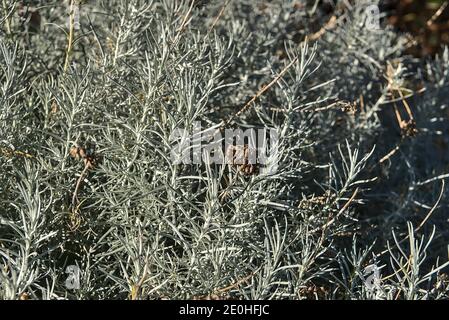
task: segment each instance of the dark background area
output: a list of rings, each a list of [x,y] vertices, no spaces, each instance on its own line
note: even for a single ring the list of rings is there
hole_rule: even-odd
[[[424,1],[422,0],[387,0],[384,5],[384,9],[388,16],[388,22],[396,27],[401,31],[409,33],[416,41],[414,46],[409,49],[411,54],[418,57],[423,57],[429,55],[434,55],[439,52],[443,46],[449,44],[449,1],[441,0]],[[444,9],[432,22],[432,17],[437,13],[440,8]]]

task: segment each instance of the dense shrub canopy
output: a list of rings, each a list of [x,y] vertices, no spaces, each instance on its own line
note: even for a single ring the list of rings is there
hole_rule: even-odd
[[[447,186],[449,129],[448,118],[449,50],[432,60],[416,60],[404,54],[410,40],[381,21],[379,29],[368,27],[367,7],[378,1],[359,1],[349,7],[349,1],[261,0],[193,1],[168,0],[26,1],[2,1],[0,38],[0,299],[166,299],[211,298],[278,299],[439,299],[448,297],[447,265],[448,221]],[[275,171],[243,170],[240,166],[211,164],[174,164],[172,133],[178,129],[192,130],[197,122],[205,129],[272,128],[279,134],[278,149],[270,161],[278,166]],[[67,278],[74,266],[80,270],[79,287],[68,287]],[[381,269],[373,287],[367,284],[373,266]]]

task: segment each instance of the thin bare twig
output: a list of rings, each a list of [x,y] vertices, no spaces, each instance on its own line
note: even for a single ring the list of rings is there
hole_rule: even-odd
[[[330,225],[334,223],[339,216],[344,213],[349,206],[354,200],[359,190],[357,187],[352,195],[344,205],[334,217],[335,218],[331,218],[331,213],[328,215],[326,223],[320,227],[314,228],[311,232],[312,234],[320,230],[320,228],[322,232],[321,235],[320,240],[318,243],[322,244],[324,240],[325,236],[325,232]]]
[[[426,216],[421,222],[413,231],[415,232],[419,231],[428,220],[433,213],[436,209],[441,201],[442,197],[444,193],[444,189],[445,185],[444,180],[442,180],[442,185],[441,190],[439,196],[437,200]],[[410,235],[407,235],[407,236],[396,244],[396,247],[404,242],[410,238]],[[376,255],[376,257],[379,257],[391,250],[387,249]]]
[[[401,98],[407,112],[410,118],[410,120],[413,120],[414,119],[413,114],[409,105],[401,91],[402,90],[398,90],[398,92]]]
[[[444,191],[445,184],[444,180],[442,180],[442,184],[440,194],[438,198],[438,199],[434,205],[420,224],[415,230],[415,232],[421,229],[422,227],[427,221],[433,213],[441,201]]]
[[[72,53],[73,41],[74,34],[75,16],[75,8],[74,10],[75,2],[77,0],[71,0],[70,2],[70,6],[69,27],[68,42],[65,61],[64,66],[64,72],[66,72],[70,63],[70,57]]]
[[[448,178],[449,178],[449,174],[442,174],[444,175],[440,175],[429,179],[422,182],[418,182],[417,185],[417,186],[421,186],[437,180],[442,180]]]
[[[225,10],[229,4],[232,0],[227,0],[223,5],[220,10],[218,14],[214,20],[211,26],[208,31],[209,34],[215,27],[217,23],[222,16],[224,14]]]
[[[216,293],[224,293],[229,291],[233,289],[238,287],[241,284],[248,281],[250,279],[255,275],[255,272],[252,272],[252,273],[234,283],[234,284],[227,286],[227,287],[216,290]]]
[[[30,154],[22,151],[9,149],[10,148],[0,148],[0,155],[3,155],[9,158],[10,157],[15,156],[27,158],[32,158],[34,157]]]
[[[86,162],[85,166],[80,176],[77,181],[74,192],[73,191],[72,201],[72,205],[75,209],[75,206],[78,201],[77,195],[81,184],[81,182],[85,177],[86,174],[90,167],[91,167],[89,162]]]
[[[394,148],[382,158],[379,162],[380,163],[382,163],[386,161],[387,160],[397,152],[400,148],[400,144],[399,144]]]
[[[324,233],[327,228],[336,221],[336,219],[346,211],[349,206],[354,200],[359,190],[359,188],[356,188],[354,192],[350,198],[339,211],[332,219],[328,220],[328,222],[324,225],[321,227]]]
[[[222,124],[221,128],[223,128],[230,124],[236,117],[238,117],[249,109],[253,103],[267,91],[275,84],[279,81],[292,65],[297,62],[299,57],[297,55],[272,81],[271,81],[271,82],[264,86],[236,113],[232,115],[231,116],[231,117]]]
[[[177,34],[175,38],[178,38],[190,21],[189,18],[193,8],[195,1],[196,0],[192,0],[190,6],[181,23],[180,27],[176,30],[177,32]]]
[[[319,31],[309,36],[309,39],[313,41],[314,41],[322,37],[327,31],[335,28],[336,26],[337,18],[334,14],[328,21]]]
[[[449,5],[449,1],[445,1],[435,13],[427,22],[427,26],[430,27],[433,25],[438,18],[443,12],[447,7]]]

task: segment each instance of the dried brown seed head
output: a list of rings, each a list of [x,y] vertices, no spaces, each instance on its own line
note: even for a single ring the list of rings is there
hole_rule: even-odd
[[[75,146],[72,146],[70,149],[69,154],[70,152],[70,156],[77,160],[84,159],[86,158],[87,154],[86,155],[86,151],[84,148]]]
[[[414,137],[418,133],[418,129],[416,127],[416,122],[412,119],[411,119],[407,121],[406,120],[402,120],[400,124],[401,131],[401,135],[405,137]]]
[[[30,295],[26,292],[24,292],[20,295],[19,300],[28,300],[30,299]]]
[[[249,146],[246,144],[244,145],[235,145],[237,146],[231,145],[227,147],[226,154],[227,162],[237,169],[245,175],[251,175],[259,173],[259,166],[256,162],[255,156],[257,155],[256,150],[251,150]],[[254,159],[251,158],[254,157]]]

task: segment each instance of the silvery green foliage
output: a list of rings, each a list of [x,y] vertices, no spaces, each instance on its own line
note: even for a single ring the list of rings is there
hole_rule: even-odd
[[[40,29],[34,31],[17,14],[18,1],[7,0],[2,8],[0,43],[0,272],[1,299],[107,299],[245,298],[250,299],[439,299],[448,297],[448,283],[445,277],[448,237],[444,181],[447,170],[447,155],[436,145],[448,143],[447,119],[448,51],[431,63],[415,61],[404,55],[406,40],[384,24],[379,31],[366,28],[366,7],[376,1],[362,1],[348,7],[349,2],[322,2],[333,10],[330,14],[316,1],[176,1],[102,0],[84,2],[80,8],[80,30],[76,31],[68,71],[63,70],[67,44],[67,3],[56,1],[28,1],[31,7],[39,5]],[[293,61],[284,76],[231,123],[230,127],[276,128],[280,135],[277,171],[273,174],[243,175],[234,167],[215,165],[174,165],[170,158],[172,132],[177,129],[192,129],[195,121],[201,121],[203,128],[216,127],[238,112],[244,104]],[[401,138],[394,120],[394,113],[386,77],[387,63],[400,64],[395,80],[405,87],[418,83],[427,90],[409,98],[421,133],[417,136]],[[76,211],[72,207],[72,194],[85,165],[69,155],[73,145],[90,146],[101,159],[81,180]],[[370,290],[362,279],[366,265],[378,264],[382,276],[377,287]],[[80,271],[79,288],[67,288],[67,266],[77,266]],[[310,40],[335,14],[339,19],[320,36]],[[379,165],[379,161],[398,143],[400,150]],[[354,115],[345,107],[359,105]]]

